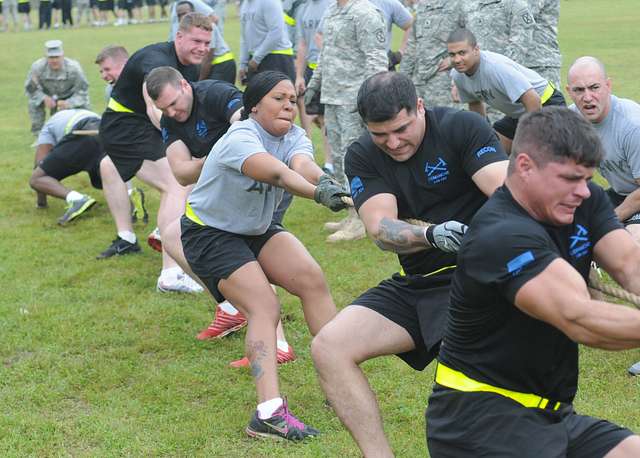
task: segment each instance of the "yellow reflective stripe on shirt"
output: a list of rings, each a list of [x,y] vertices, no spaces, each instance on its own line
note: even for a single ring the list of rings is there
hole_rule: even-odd
[[[461,372],[454,370],[439,362],[437,363],[435,380],[438,384],[449,388],[464,392],[488,392],[498,394],[511,399],[528,408],[535,408],[557,410],[561,407],[561,403],[556,401],[552,408],[549,404],[550,400],[531,393],[524,393],[497,387],[471,379]]]
[[[540,97],[541,103],[542,104],[546,103],[551,97],[553,94],[555,90],[554,85],[549,82],[545,89]]]
[[[185,210],[185,216],[193,222],[202,226],[206,226],[205,225],[202,221],[195,213],[189,203],[187,202]]]
[[[308,63],[307,65],[311,70],[315,70],[316,69],[318,64],[316,63]]]
[[[70,133],[73,129],[74,126],[78,120],[84,116],[85,117],[93,117],[91,116],[86,116],[88,112],[84,111],[80,111],[72,116],[69,120],[65,126],[64,133],[66,135]]]
[[[275,50],[270,52],[270,54],[275,54],[288,55],[293,56],[293,49],[291,48],[287,48],[289,49],[279,50]]]
[[[414,275],[419,275],[423,277],[427,277],[438,274],[451,269],[455,269],[458,265],[448,265],[450,266],[445,266],[428,273],[424,274],[411,274]],[[405,276],[406,276],[406,274],[403,268],[401,266],[400,272],[399,270],[400,275]]]
[[[122,112],[133,113],[134,111],[121,104],[111,97],[108,102],[107,107],[113,111],[118,112]]]
[[[296,25],[296,20],[292,17],[285,13],[283,13],[284,20],[287,25],[292,27]]]
[[[217,57],[212,60],[211,65],[216,65],[224,62],[229,61],[234,59],[234,55],[233,52],[229,52]]]

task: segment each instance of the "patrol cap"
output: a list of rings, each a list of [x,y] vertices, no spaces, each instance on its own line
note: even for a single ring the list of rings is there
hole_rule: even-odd
[[[49,40],[45,42],[46,56],[49,57],[54,57],[63,56],[63,49],[61,40]]]

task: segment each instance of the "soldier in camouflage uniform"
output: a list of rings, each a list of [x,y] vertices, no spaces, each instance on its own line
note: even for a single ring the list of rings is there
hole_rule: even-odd
[[[317,66],[305,92],[305,104],[309,104],[316,92],[321,91],[321,103],[325,104],[325,122],[328,140],[332,151],[336,179],[346,188],[347,180],[344,171],[344,156],[348,146],[364,132],[365,128],[356,109],[356,100],[359,87],[366,78],[387,69],[388,60],[386,50],[386,25],[380,12],[366,0],[336,0],[331,3],[323,19],[322,28],[323,44]],[[337,223],[327,224],[326,228],[336,232],[328,237],[327,241],[353,240],[365,237],[365,230],[355,211],[351,209],[348,217]]]
[[[461,11],[461,0],[436,0],[427,2],[420,2],[415,5],[415,15],[414,24],[409,39],[407,49],[400,66],[400,71],[406,74],[412,79],[419,97],[423,98],[427,106],[454,106],[451,96],[451,81],[448,74],[449,63],[446,41],[450,32],[464,25],[464,20]]]
[[[46,57],[39,59],[32,64],[25,83],[25,90],[28,97],[28,109],[31,122],[31,131],[35,136],[39,133],[45,121],[45,108],[49,109],[52,115],[59,110],[71,108],[77,108],[90,109],[88,90],[88,82],[80,65],[77,61],[63,57],[62,41],[56,40],[50,40],[45,43]]]
[[[559,47],[557,35],[558,25],[560,10],[560,0],[528,0],[529,7],[535,20],[535,26],[533,34],[533,41],[536,45],[530,47],[525,62],[525,66],[535,71],[553,84],[556,88],[560,88],[560,72],[562,60]]]

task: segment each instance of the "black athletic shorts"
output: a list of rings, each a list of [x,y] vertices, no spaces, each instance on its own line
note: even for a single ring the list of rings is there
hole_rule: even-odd
[[[99,1],[97,0],[90,0],[90,8],[97,8],[98,6]]]
[[[494,130],[504,136],[510,139],[514,138],[519,119],[506,116],[493,123]],[[567,106],[563,95],[558,89],[554,89],[554,93],[552,95],[542,106]]]
[[[231,84],[235,84],[237,71],[235,59],[233,59],[214,65],[212,65],[207,79],[225,81]]]
[[[192,270],[204,283],[217,301],[221,303],[225,298],[218,289],[218,284],[220,280],[229,278],[231,274],[244,265],[256,260],[261,250],[271,237],[285,230],[278,224],[272,223],[264,234],[255,236],[235,234],[208,226],[200,225],[183,216],[181,220],[181,238],[185,257]]]
[[[146,5],[149,6],[153,6],[157,5],[157,0],[145,0]]]
[[[622,441],[633,434],[630,430],[618,426],[607,421],[575,413],[572,405],[566,405],[555,411],[524,407],[515,401],[495,393],[473,392],[466,393],[442,387],[436,384],[426,411],[427,444],[431,458],[499,457],[544,458],[601,458]]]
[[[606,189],[606,193],[613,206],[616,207],[620,205],[626,198],[626,196],[617,193],[611,188]],[[634,214],[622,223],[626,226],[636,224],[640,224],[640,212]]]
[[[67,135],[56,145],[39,165],[39,166],[47,175],[59,181],[85,170],[89,174],[92,186],[97,189],[102,189],[102,184],[100,172],[100,162],[105,154],[98,136],[87,136]]]
[[[248,82],[255,74],[268,70],[279,71],[286,74],[294,84],[296,76],[293,56],[281,54],[268,54],[260,63],[256,72],[248,72],[247,78]]]
[[[100,136],[106,153],[110,156],[120,175],[125,182],[131,179],[141,167],[144,160],[156,161],[165,157],[165,147],[159,130],[155,128],[146,115],[134,113],[122,113],[108,110],[103,114],[100,126]]]
[[[18,8],[17,6],[18,13],[23,13],[27,14],[30,13],[31,9],[30,2],[27,2],[23,3],[18,3]]]
[[[395,274],[389,279],[384,280],[377,286],[368,290],[352,302],[352,305],[360,305],[373,310],[405,329],[411,336],[415,344],[414,350],[396,355],[416,370],[422,370],[437,356],[446,321],[452,273],[446,272],[428,277],[410,276]]]
[[[99,0],[98,3],[98,9],[101,11],[113,11],[114,9],[114,0]]]

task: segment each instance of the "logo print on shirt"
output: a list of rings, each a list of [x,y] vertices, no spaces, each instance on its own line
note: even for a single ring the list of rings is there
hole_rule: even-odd
[[[360,177],[357,176],[352,179],[350,186],[351,194],[352,198],[354,198],[358,195],[364,191],[364,185]]]
[[[529,250],[517,256],[508,262],[507,265],[508,272],[513,276],[515,276],[519,274],[524,266],[530,263],[535,260],[533,253]]]
[[[163,142],[166,143],[167,143],[169,136],[168,129],[163,127],[161,130],[161,134]]]
[[[497,151],[496,148],[495,148],[491,146],[486,146],[480,149],[475,153],[477,158],[479,158],[483,155],[487,153],[491,153],[491,152],[495,153]]]
[[[427,163],[425,167],[425,172],[427,176],[427,182],[430,184],[438,184],[443,182],[447,180],[450,173],[448,169],[446,161],[440,157],[438,157],[438,161],[433,165]]]
[[[200,137],[204,137],[207,135],[208,131],[207,126],[204,120],[198,120],[195,127],[197,136]]]
[[[579,224],[576,224],[576,229],[575,234],[569,237],[570,243],[569,251],[569,255],[577,259],[587,254],[588,254],[591,243],[588,236],[589,234],[587,228]]]

